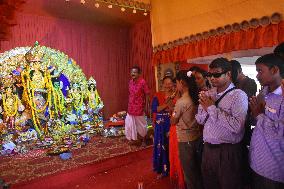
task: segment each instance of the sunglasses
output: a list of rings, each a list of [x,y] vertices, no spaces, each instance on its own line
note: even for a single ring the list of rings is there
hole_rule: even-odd
[[[207,73],[207,75],[206,76],[210,78],[212,77],[217,78],[221,77],[223,74],[227,73],[227,71],[223,71],[225,72],[217,73]]]

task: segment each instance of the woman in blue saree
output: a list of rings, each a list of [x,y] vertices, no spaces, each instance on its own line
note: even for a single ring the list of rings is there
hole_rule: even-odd
[[[154,139],[153,162],[153,170],[158,174],[158,178],[160,178],[168,175],[169,171],[169,141],[170,119],[171,113],[173,109],[174,105],[174,100],[175,96],[173,79],[170,77],[165,77],[163,80],[163,91],[156,93],[152,101],[153,124],[154,128]]]

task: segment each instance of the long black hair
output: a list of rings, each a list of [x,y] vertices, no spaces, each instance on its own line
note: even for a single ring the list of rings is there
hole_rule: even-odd
[[[240,63],[236,60],[232,60],[230,61],[232,70],[231,69],[231,74],[232,82],[236,85],[238,81],[237,80],[238,75],[242,70]]]
[[[188,91],[190,96],[192,100],[195,105],[198,105],[199,95],[198,97],[199,92],[198,87],[195,81],[195,77],[191,74],[190,78],[189,76],[188,78],[187,72],[186,70],[182,70],[178,72],[176,76],[176,80],[181,81],[181,80],[184,81],[184,82],[187,86],[189,91]]]

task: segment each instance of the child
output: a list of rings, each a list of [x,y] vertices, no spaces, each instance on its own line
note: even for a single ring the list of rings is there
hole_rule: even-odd
[[[252,114],[257,120],[256,126],[253,132],[250,147],[250,166],[254,172],[252,188],[255,189],[277,189],[284,188],[284,114],[284,100],[283,93],[281,89],[281,80],[284,73],[284,62],[280,57],[274,54],[267,54],[257,59],[255,63],[257,72],[258,72],[257,77],[260,83],[264,88],[257,97],[253,96],[250,100],[250,106]]]
[[[191,71],[181,71],[177,73],[176,79],[177,83],[177,88],[182,94],[181,98],[177,100],[174,110],[173,116],[171,122],[172,124],[176,124],[176,127],[178,143],[179,158],[181,163],[187,188],[192,189],[202,189],[202,183],[200,165],[200,147],[202,144],[202,130],[200,125],[198,125],[195,119],[195,114],[197,113],[198,99],[198,88],[194,78]]]

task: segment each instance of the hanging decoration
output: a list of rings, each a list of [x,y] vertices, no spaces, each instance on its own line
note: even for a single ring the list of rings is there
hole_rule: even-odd
[[[256,19],[258,18],[253,18],[249,21],[245,20],[240,23],[234,23],[230,25],[229,24],[223,27],[218,27],[218,28],[207,31],[193,35],[187,36],[183,38],[179,38],[179,39],[155,46],[153,49],[154,53],[158,52],[159,51],[165,51],[185,44],[197,42],[203,40],[205,40],[211,37],[220,36],[225,34],[229,34],[233,32],[246,31],[250,29],[255,29],[259,27],[265,27],[269,25],[270,24],[278,24],[280,23],[282,19],[282,15],[279,13],[275,13],[270,16],[263,16],[262,18]]]
[[[154,54],[152,60],[153,65],[183,61],[188,59],[231,52],[234,51],[252,49],[258,49],[264,47],[271,47],[279,43],[284,41],[284,22],[280,13],[275,13],[270,16],[264,16],[259,19],[254,18],[248,21],[243,21],[240,23],[235,23],[231,25],[228,25],[193,35],[188,36],[156,46],[153,48]]]
[[[84,5],[87,2],[89,2],[93,4],[95,8],[100,8],[101,6],[105,6],[111,9],[114,7],[119,7],[122,12],[129,10],[133,13],[135,14],[139,12],[138,11],[142,12],[144,16],[147,16],[150,11],[151,7],[151,5],[143,2],[140,2],[132,0],[80,0],[80,3]],[[72,1],[70,0],[64,0],[67,2]],[[75,1],[77,0],[73,0]]]

